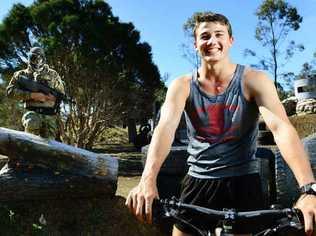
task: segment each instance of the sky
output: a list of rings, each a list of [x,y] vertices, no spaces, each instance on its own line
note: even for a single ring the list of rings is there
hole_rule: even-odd
[[[251,57],[245,58],[243,55],[246,48],[255,50],[259,55],[263,55],[267,51],[256,40],[254,36],[257,19],[254,13],[262,1],[260,0],[228,0],[224,1],[214,0],[161,0],[157,1],[153,0],[107,0],[106,2],[112,7],[112,11],[114,15],[119,17],[121,22],[132,22],[141,35],[141,41],[149,43],[152,47],[153,61],[158,66],[161,76],[168,74],[169,78],[167,85],[174,79],[184,74],[189,73],[194,70],[193,66],[188,60],[184,58],[181,44],[187,42],[183,29],[183,25],[186,21],[194,12],[201,11],[213,11],[223,14],[229,18],[233,28],[234,44],[231,50],[231,57],[234,63],[247,64],[245,65],[255,64],[257,60]],[[304,45],[305,49],[303,52],[295,54],[291,61],[282,68],[282,72],[293,72],[298,74],[301,69],[303,63],[311,61],[316,50],[316,44],[314,39],[316,20],[316,0],[289,0],[288,3],[297,8],[300,15],[304,17],[299,31],[291,32],[288,38]],[[4,18],[14,3],[18,2],[28,6],[34,1],[28,0],[6,0],[1,2],[0,11],[0,22]]]

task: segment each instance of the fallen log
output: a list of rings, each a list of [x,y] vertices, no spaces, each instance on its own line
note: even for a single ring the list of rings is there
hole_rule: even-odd
[[[61,193],[65,194],[71,197],[75,195],[82,197],[85,195],[95,195],[108,193],[113,196],[117,186],[118,160],[106,154],[99,154],[52,140],[48,140],[34,135],[19,131],[4,128],[0,128],[0,154],[8,156],[9,160],[9,165],[3,168],[0,173],[0,188],[1,194],[0,201],[5,194],[8,197],[11,190],[16,193],[22,195],[26,193],[30,197],[37,194],[36,192],[44,198],[52,194],[55,195]],[[27,163],[26,167],[19,169],[19,165],[15,163]],[[15,164],[10,166],[10,162]]]
[[[48,167],[57,171],[67,172],[67,173],[91,177],[112,179],[116,181],[117,179],[118,163],[116,159],[106,154],[99,154],[52,140],[45,139],[38,136],[19,131],[4,128],[0,128],[0,154],[8,156],[10,160],[14,159]]]

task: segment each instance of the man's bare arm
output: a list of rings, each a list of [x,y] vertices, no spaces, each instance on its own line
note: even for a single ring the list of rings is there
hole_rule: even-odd
[[[160,119],[157,126],[154,131],[153,135],[152,140],[149,147],[147,161],[144,169],[143,176],[144,178],[150,176],[156,178],[163,162],[167,156],[170,150],[172,142],[173,142],[175,133],[181,118],[182,113],[184,109],[185,103],[187,96],[187,89],[180,79],[173,84],[172,84],[167,94],[166,99],[161,109]]]
[[[307,153],[306,153],[295,129],[290,122],[282,105],[278,97],[277,92],[273,83],[263,72],[250,72],[250,76],[246,79],[246,86],[255,100],[259,108],[259,110],[265,122],[273,134],[276,143],[283,157],[293,172],[300,187],[301,186],[315,181]],[[303,211],[305,222],[305,230],[309,233],[311,233],[313,226],[313,216],[316,215],[316,196],[308,196],[297,206]]]
[[[162,164],[166,158],[170,150],[174,138],[175,132],[179,124],[186,100],[189,94],[189,82],[190,78],[186,77],[182,77],[172,82],[168,90],[166,98],[161,110],[160,119],[157,126],[154,131],[150,146],[149,147],[147,159],[143,173],[139,184],[133,189],[132,189],[127,198],[126,203],[132,212],[136,215],[139,220],[144,221],[143,210],[144,212],[143,206],[145,209],[146,221],[151,222],[152,214],[152,200],[158,197],[158,193],[156,185],[156,179]]]
[[[284,108],[279,99],[273,82],[262,72],[254,72],[258,75],[250,81],[254,93],[254,97],[259,108],[259,110],[265,122],[273,134],[276,143],[282,155],[292,170],[300,186],[301,186],[314,181],[314,179],[309,160],[297,133],[295,129],[290,122],[287,116]]]

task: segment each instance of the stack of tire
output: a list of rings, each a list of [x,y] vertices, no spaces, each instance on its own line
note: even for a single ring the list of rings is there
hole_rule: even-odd
[[[188,166],[186,162],[188,157],[187,148],[188,139],[186,130],[185,119],[184,114],[181,119],[180,123],[176,131],[175,138],[170,151],[168,155],[161,168],[157,178],[157,185],[159,193],[160,198],[171,198],[172,196],[179,197],[180,193],[180,188],[181,182],[188,170]],[[149,145],[142,148],[143,158],[143,165],[145,164],[147,157],[148,149]]]
[[[277,203],[285,207],[289,207],[293,205],[299,196],[299,187],[297,182],[292,172],[282,157],[281,153],[277,151],[276,156],[276,162],[275,166],[276,172],[276,177],[277,199]],[[315,133],[303,139],[302,141],[305,150],[309,156],[314,175],[316,174],[316,133]]]
[[[257,143],[258,147],[256,155],[257,159],[260,164],[260,173],[261,181],[263,189],[265,203],[266,207],[267,207],[275,202],[276,196],[275,173],[274,168],[275,170],[275,156],[274,151],[276,148],[274,138],[272,133],[267,127],[263,119],[260,119],[258,126],[259,131],[258,132]]]
[[[274,169],[275,159],[275,155],[273,151],[269,148],[267,147],[261,146],[257,148],[256,156],[257,168],[257,169],[260,176],[263,195],[263,203],[265,208],[267,208],[274,203],[275,197],[276,199],[275,192],[276,187],[275,182],[275,174]]]
[[[257,145],[262,146],[260,145],[264,146],[271,145],[275,145],[275,143],[274,138],[272,133],[266,126],[265,122],[262,120],[260,120],[259,123],[259,129],[257,141]]]
[[[180,123],[175,134],[175,138],[170,151],[168,155],[161,168],[157,178],[157,186],[160,199],[173,197],[180,198],[181,182],[188,170],[188,166],[186,162],[188,157],[187,149],[188,139],[186,129],[185,118],[183,114]],[[170,235],[172,231],[172,227],[174,222],[169,218],[159,217],[153,220],[163,233],[164,232],[166,235]],[[143,164],[144,166],[146,162],[149,145],[142,147],[143,159]]]

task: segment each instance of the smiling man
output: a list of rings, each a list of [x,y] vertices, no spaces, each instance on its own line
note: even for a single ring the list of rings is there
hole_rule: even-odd
[[[231,26],[227,18],[221,14],[211,13],[206,13],[197,16],[194,30],[195,40],[195,47],[201,58],[201,65],[198,70],[191,75],[185,75],[173,81],[168,90],[165,101],[162,107],[160,120],[154,132],[149,149],[147,160],[140,182],[130,193],[125,202],[139,220],[150,222],[152,217],[152,203],[154,198],[158,198],[156,180],[159,170],[169,151],[183,111],[185,112],[190,142],[188,148],[189,156],[188,160],[189,170],[183,182],[181,197],[181,201],[214,209],[233,208],[241,211],[263,208],[262,193],[258,171],[253,167],[256,150],[256,139],[258,131],[258,118],[260,113],[272,132],[276,142],[284,158],[294,173],[300,187],[308,186],[315,181],[308,158],[297,134],[290,122],[280,101],[273,83],[265,73],[239,64],[235,64],[230,60],[229,51],[233,44],[233,39]],[[305,222],[305,228],[308,234],[312,232],[316,210],[316,201],[315,192],[304,192],[296,205],[303,211]],[[204,221],[202,217],[196,217],[188,212],[182,211],[183,216],[188,222],[201,227],[215,229],[217,222]],[[173,231],[173,236],[188,235],[193,235],[194,231],[183,224],[175,224]],[[241,225],[236,225],[238,235],[249,233],[249,229]]]

